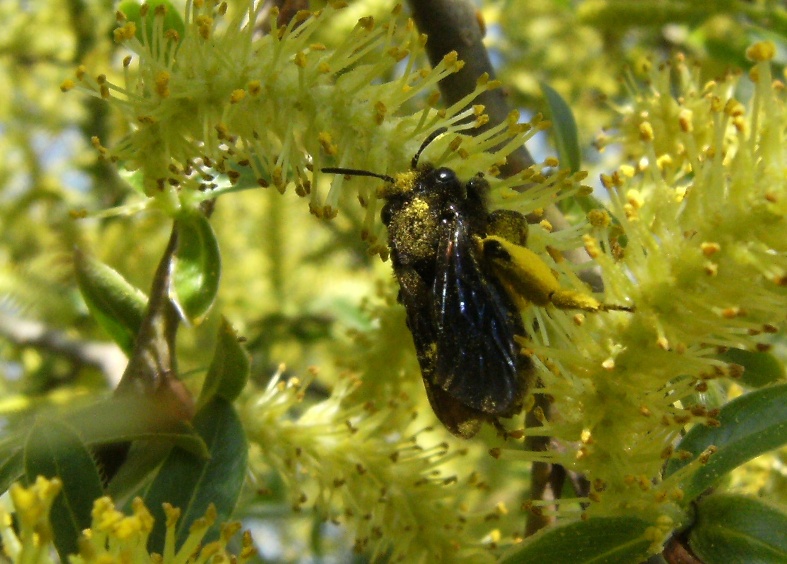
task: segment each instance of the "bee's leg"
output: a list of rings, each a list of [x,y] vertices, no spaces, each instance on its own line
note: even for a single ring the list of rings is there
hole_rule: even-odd
[[[502,425],[497,417],[493,417],[490,421],[497,431],[498,436],[502,436],[503,440],[507,440],[510,436],[508,430]]]
[[[502,209],[491,212],[488,217],[488,226],[487,230],[490,235],[495,235],[517,245],[526,246],[529,226],[526,217],[515,211]]]

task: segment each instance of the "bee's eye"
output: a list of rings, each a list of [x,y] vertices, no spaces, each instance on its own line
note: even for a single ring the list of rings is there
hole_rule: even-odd
[[[434,175],[436,181],[445,184],[457,181],[456,175],[454,171],[448,168],[440,168],[435,171]]]
[[[381,219],[384,225],[386,226],[390,225],[393,217],[393,213],[389,205],[387,204],[382,207],[381,213]]]

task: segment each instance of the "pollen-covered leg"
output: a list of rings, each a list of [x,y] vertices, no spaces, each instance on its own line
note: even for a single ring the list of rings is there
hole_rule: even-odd
[[[525,247],[527,240],[529,225],[526,218],[518,212],[511,210],[497,210],[490,213],[488,217],[488,226],[487,230],[489,235],[498,236],[516,245]]]
[[[588,294],[578,291],[562,288],[553,271],[537,254],[523,246],[515,244],[506,238],[494,235],[483,238],[476,238],[479,249],[485,259],[490,262],[495,273],[512,296],[520,303],[526,301],[542,307],[551,304],[561,309],[576,309],[593,312],[617,310],[624,311],[632,311],[631,307],[605,304]]]

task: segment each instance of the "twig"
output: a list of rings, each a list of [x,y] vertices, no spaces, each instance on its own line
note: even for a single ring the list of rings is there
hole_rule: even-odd
[[[89,341],[74,339],[63,332],[49,327],[43,323],[11,316],[0,312],[0,334],[18,347],[29,347],[67,358],[76,364],[93,367],[101,371],[104,375],[108,384],[114,388],[118,383],[125,367],[127,360],[122,352],[116,345],[107,342]]]
[[[448,52],[456,51],[459,57],[465,64],[461,70],[446,77],[440,83],[441,94],[447,104],[456,102],[475,89],[477,80],[484,72],[494,79],[495,74],[483,41],[483,32],[474,5],[466,0],[410,0],[409,4],[418,28],[428,36],[426,48],[432,66],[437,65]],[[505,121],[511,110],[506,100],[504,91],[499,88],[481,94],[473,103],[483,104],[490,119],[486,126],[479,128],[479,132],[492,127]],[[533,160],[526,148],[522,146],[510,155],[506,164],[501,170],[504,176],[511,176],[533,164]]]

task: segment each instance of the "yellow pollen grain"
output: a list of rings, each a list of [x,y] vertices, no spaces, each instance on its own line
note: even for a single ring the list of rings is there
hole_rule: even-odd
[[[134,22],[127,22],[121,27],[114,30],[113,35],[115,42],[120,43],[131,40],[135,37],[136,33],[136,26]]]
[[[709,257],[719,252],[722,249],[718,243],[710,242],[703,242],[700,246],[702,252],[705,256]]]
[[[733,98],[730,98],[726,103],[724,107],[724,112],[728,115],[732,117],[736,117],[741,116],[745,114],[745,107],[740,102]]]
[[[357,23],[358,26],[365,29],[367,31],[372,31],[375,26],[375,19],[371,16],[367,16],[359,19]]]
[[[601,252],[596,239],[586,233],[583,237],[583,244],[586,251],[591,258],[596,258],[601,255]]]
[[[318,135],[318,141],[321,145],[325,153],[329,155],[336,155],[338,152],[338,148],[333,142],[332,137],[329,132],[320,132]]]
[[[672,165],[673,161],[672,155],[665,154],[657,157],[656,162],[657,168],[660,170],[664,170]]]
[[[736,307],[729,307],[722,310],[721,315],[726,319],[732,319],[741,316],[741,312],[740,308]]]
[[[397,62],[399,62],[406,58],[411,52],[407,49],[403,49],[397,46],[390,48],[386,53]]]
[[[161,98],[165,98],[169,97],[170,92],[169,88],[169,84],[171,76],[169,72],[165,71],[161,71],[156,74],[154,79],[155,85],[155,91]]]
[[[236,89],[231,93],[230,100],[230,104],[235,104],[240,102],[247,97],[247,92],[243,89]]]
[[[693,130],[693,111],[686,109],[682,109],[679,113],[678,117],[680,126],[683,132],[687,133],[691,133]]]
[[[653,141],[654,137],[655,137],[653,128],[651,122],[644,121],[639,125],[640,140],[648,142]]]
[[[375,121],[377,125],[381,125],[385,119],[387,112],[387,106],[381,101],[375,102]]]
[[[213,18],[206,16],[200,16],[196,18],[199,34],[202,39],[206,40],[210,38],[211,32],[213,25]]]
[[[750,60],[756,62],[763,62],[772,60],[776,54],[776,45],[771,41],[762,41],[754,44],[746,50],[746,57]]]
[[[256,80],[255,81],[251,81],[247,83],[246,89],[250,95],[254,96],[258,96],[262,90],[262,86],[260,81]]]
[[[587,218],[592,227],[599,228],[604,228],[608,227],[611,223],[611,218],[607,212],[603,210],[592,210],[587,214]]]
[[[644,203],[644,198],[640,192],[634,189],[627,191],[626,196],[628,204],[635,210],[641,209]]]

